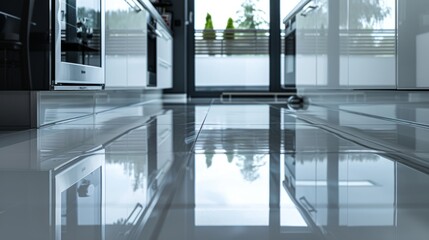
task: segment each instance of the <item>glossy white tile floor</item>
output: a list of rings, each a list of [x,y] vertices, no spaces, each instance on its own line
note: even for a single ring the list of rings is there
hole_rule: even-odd
[[[366,108],[361,105],[346,104],[312,105],[306,110],[291,111],[285,104],[252,100],[238,103],[221,103],[217,100],[199,100],[186,103],[162,102],[138,105],[99,114],[95,116],[33,130],[0,133],[0,239],[84,239],[117,240],[128,239],[193,240],[220,239],[375,239],[379,240],[426,239],[429,234],[429,159],[427,113],[425,104],[380,104]]]

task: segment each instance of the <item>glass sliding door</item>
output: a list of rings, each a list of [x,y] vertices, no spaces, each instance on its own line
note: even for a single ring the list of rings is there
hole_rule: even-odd
[[[269,42],[270,0],[194,0],[194,54],[195,58],[194,67],[194,92],[219,92],[217,93],[236,91],[268,91],[270,82],[269,77],[270,62],[269,59]]]

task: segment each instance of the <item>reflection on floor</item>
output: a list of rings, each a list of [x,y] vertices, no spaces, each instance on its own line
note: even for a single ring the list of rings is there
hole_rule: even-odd
[[[118,109],[83,119],[29,131],[0,133],[0,239],[98,239],[102,240],[141,239],[158,240],[278,239],[382,239],[426,239],[429,234],[429,153],[427,112],[423,104],[381,104],[368,106],[348,104],[311,105],[304,110],[293,110],[284,103],[258,100],[222,103],[217,100],[196,100],[185,103],[167,102],[155,102]]]

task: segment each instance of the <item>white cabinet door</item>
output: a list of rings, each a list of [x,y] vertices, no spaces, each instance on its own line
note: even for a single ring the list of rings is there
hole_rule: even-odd
[[[398,88],[403,89],[429,89],[429,73],[427,65],[429,58],[429,15],[428,11],[429,7],[429,1],[425,0],[398,0],[398,44],[397,48],[398,62]]]
[[[172,62],[173,60],[172,55],[173,47],[172,43],[172,39],[165,31],[162,27],[156,27],[161,33],[163,37],[157,37],[157,88],[164,89],[172,87],[172,66],[173,68]]]
[[[312,14],[314,19],[315,27],[315,35],[317,39],[316,44],[318,45],[315,47],[316,61],[317,87],[321,88],[335,88],[339,85],[334,81],[328,81],[328,44],[332,44],[333,39],[328,39],[329,15],[329,7],[328,0],[314,0],[314,6],[317,7]],[[335,45],[339,46],[339,42]]]
[[[317,39],[315,35],[315,29],[316,25],[314,11],[311,11],[311,9],[315,3],[312,1],[304,7],[301,13],[296,16],[296,87],[301,88],[317,87],[317,74],[316,76],[317,68],[316,54],[315,50],[317,45],[316,43]]]
[[[348,51],[348,80],[350,89],[375,89],[379,88],[386,89],[396,89],[396,37],[395,29],[396,9],[395,0],[373,1],[349,0],[347,17],[347,38],[344,44]],[[360,9],[378,9],[374,14],[379,17],[375,21],[375,17],[364,12]],[[411,3],[416,1],[407,1]],[[344,22],[339,24],[345,25]]]
[[[105,85],[106,89],[110,88],[123,87],[127,86],[127,51],[128,47],[127,36],[127,31],[126,24],[122,24],[116,20],[119,18],[124,19],[128,18],[128,12],[130,9],[129,5],[123,0],[111,0],[106,2],[106,10],[105,14],[106,28],[105,32],[106,36],[105,40],[106,58],[105,75],[106,81]]]
[[[145,11],[138,11],[134,9],[124,0],[111,0],[106,2],[106,74],[106,88],[121,88],[142,87],[146,87],[147,77],[147,28],[146,17],[148,13]]]
[[[127,68],[127,58],[126,56],[116,55],[106,55],[106,66],[105,70],[106,74],[105,73],[106,79],[106,83],[105,88],[123,87],[127,86],[127,72],[123,70]]]
[[[139,12],[135,12],[132,14],[133,20],[129,25],[128,38],[128,42],[129,50],[127,56],[127,87],[146,87],[147,79],[147,16],[148,12],[144,11]]]

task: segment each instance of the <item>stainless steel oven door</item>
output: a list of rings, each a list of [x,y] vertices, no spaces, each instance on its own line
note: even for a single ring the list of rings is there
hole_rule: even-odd
[[[85,157],[74,164],[55,175],[54,183],[55,189],[54,195],[55,199],[55,208],[54,212],[55,218],[55,240],[100,240],[104,239],[104,166],[105,156],[103,150],[95,154]]]
[[[105,42],[104,25],[105,27],[104,12],[104,0],[55,0],[55,19],[54,23],[55,35],[55,63],[54,86],[63,85],[103,85],[105,82],[104,76]]]

